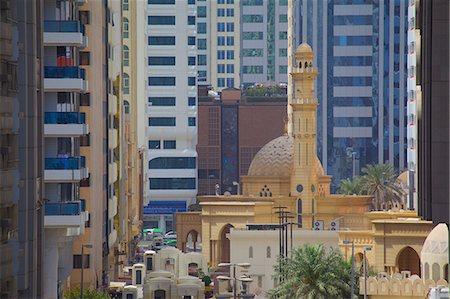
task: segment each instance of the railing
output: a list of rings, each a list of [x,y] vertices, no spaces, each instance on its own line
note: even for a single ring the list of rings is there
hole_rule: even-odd
[[[85,168],[85,159],[84,155],[79,157],[55,158],[45,158],[45,169],[48,170],[71,170],[76,169]]]
[[[85,124],[86,122],[86,116],[84,112],[81,113],[77,112],[45,112],[45,124]]]
[[[80,210],[81,206],[80,202],[61,202],[57,203],[45,203],[45,216],[64,215],[80,215]]]
[[[56,67],[58,66],[45,66],[44,69],[44,77],[47,78],[74,78],[85,79],[85,70],[76,66]]]
[[[84,36],[85,32],[85,28],[83,24],[82,24],[78,21],[66,21],[50,20],[46,20],[48,21],[44,21],[44,32],[79,32],[83,34]]]

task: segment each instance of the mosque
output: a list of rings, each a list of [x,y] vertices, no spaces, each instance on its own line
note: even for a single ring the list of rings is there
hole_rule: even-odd
[[[372,247],[367,253],[368,263],[375,272],[381,272],[390,277],[396,273],[405,272],[423,277],[420,256],[425,240],[433,228],[433,224],[418,217],[416,212],[404,209],[406,207],[393,207],[387,211],[372,211],[372,196],[330,194],[331,177],[326,174],[316,153],[316,113],[318,101],[314,96],[314,85],[318,72],[313,66],[314,51],[308,44],[302,43],[295,51],[296,64],[291,69],[291,74],[294,83],[292,100],[288,103],[290,114],[288,125],[289,132],[267,143],[255,156],[246,176],[241,176],[242,194],[206,196],[197,197],[202,209],[201,212],[177,213],[178,248],[186,252],[188,240],[194,241],[194,246],[201,239],[203,257],[215,267],[221,262],[235,262],[244,261],[252,263],[260,273],[249,273],[253,275],[266,275],[266,288],[272,286],[270,274],[264,273],[276,262],[276,254],[270,254],[278,251],[278,231],[257,231],[250,229],[251,225],[264,224],[278,224],[279,220],[275,207],[283,206],[295,216],[294,246],[306,243],[323,243],[340,248],[347,258],[351,251],[351,245],[344,244],[344,240],[354,242],[356,261],[361,262],[364,247]],[[448,278],[444,270],[445,265],[440,265],[439,274],[432,278],[436,281]],[[259,259],[257,249],[262,252]]]

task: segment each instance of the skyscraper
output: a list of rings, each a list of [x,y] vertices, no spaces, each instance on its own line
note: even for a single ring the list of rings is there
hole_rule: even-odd
[[[346,1],[342,0],[322,1],[304,0],[300,1],[289,1],[289,20],[294,39],[289,45],[289,53],[293,52],[292,45],[307,41],[316,51],[315,65],[321,70],[317,81],[316,96],[320,99],[318,113],[318,155],[328,173],[334,176],[334,187],[341,179],[360,174],[360,168],[371,163],[391,163],[399,172],[406,168],[406,136],[407,30],[407,2],[391,0],[380,1],[364,0]]]

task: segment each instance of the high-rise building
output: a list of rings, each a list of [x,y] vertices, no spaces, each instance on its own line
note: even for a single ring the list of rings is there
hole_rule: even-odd
[[[409,75],[415,78],[416,87],[413,101],[409,106],[411,113],[416,112],[413,124],[417,124],[417,131],[411,134],[412,139],[417,132],[417,162],[413,159],[415,155],[411,155],[410,166],[410,171],[417,172],[417,194],[419,214],[427,220],[431,220],[435,223],[449,223],[449,206],[450,190],[449,159],[450,155],[449,134],[450,123],[449,119],[450,73],[449,63],[450,59],[450,5],[448,1],[442,0],[427,1],[423,0],[409,1],[410,11],[415,10],[410,16],[409,23],[416,33],[416,39],[410,47],[415,51],[416,65],[410,64]]]
[[[2,0],[0,4],[0,298],[38,298],[42,296],[43,261],[42,260],[44,240],[43,236],[44,216],[43,185],[44,168],[43,159],[43,113],[44,101],[43,58],[42,13],[43,1],[24,1]]]
[[[147,111],[148,123],[147,131],[148,143],[148,164],[145,169],[149,180],[149,187],[145,204],[150,206],[144,208],[144,225],[169,230],[174,228],[173,209],[180,211],[185,210],[187,206],[194,202],[197,192],[197,154],[196,150],[197,138],[197,40],[196,14],[198,9],[194,1],[156,0],[149,0],[147,13],[148,31],[147,69],[148,85],[147,89],[148,105]]]
[[[342,0],[324,1],[304,0],[300,1],[289,1],[288,21],[293,38],[289,43],[289,54],[292,59],[293,45],[307,41],[315,50],[315,66],[321,70],[317,82],[316,95],[320,100],[318,111],[318,153],[327,173],[334,176],[333,182],[334,188],[340,180],[360,173],[360,168],[372,163],[391,163],[399,172],[405,169],[407,159],[406,155],[407,143],[406,133],[407,39],[408,24],[407,19],[408,3],[404,1],[387,0],[383,1],[361,0],[347,1]]]
[[[270,81],[287,83],[287,41],[288,37],[287,32],[288,27],[287,0],[270,0],[266,1],[260,0],[241,0],[241,30],[240,34],[241,44],[241,83],[245,86],[252,85],[255,83],[264,83]]]

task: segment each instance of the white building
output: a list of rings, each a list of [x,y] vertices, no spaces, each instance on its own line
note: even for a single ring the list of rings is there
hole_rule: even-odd
[[[147,113],[148,119],[147,135],[148,139],[148,157],[147,176],[149,180],[149,189],[148,198],[150,202],[146,201],[144,205],[144,226],[158,227],[164,230],[169,230],[174,228],[172,212],[186,210],[189,205],[194,202],[197,191],[197,154],[196,150],[197,138],[197,39],[196,15],[197,9],[195,1],[155,0],[148,0],[148,57],[147,61],[148,69],[148,85],[147,89],[148,103]]]

